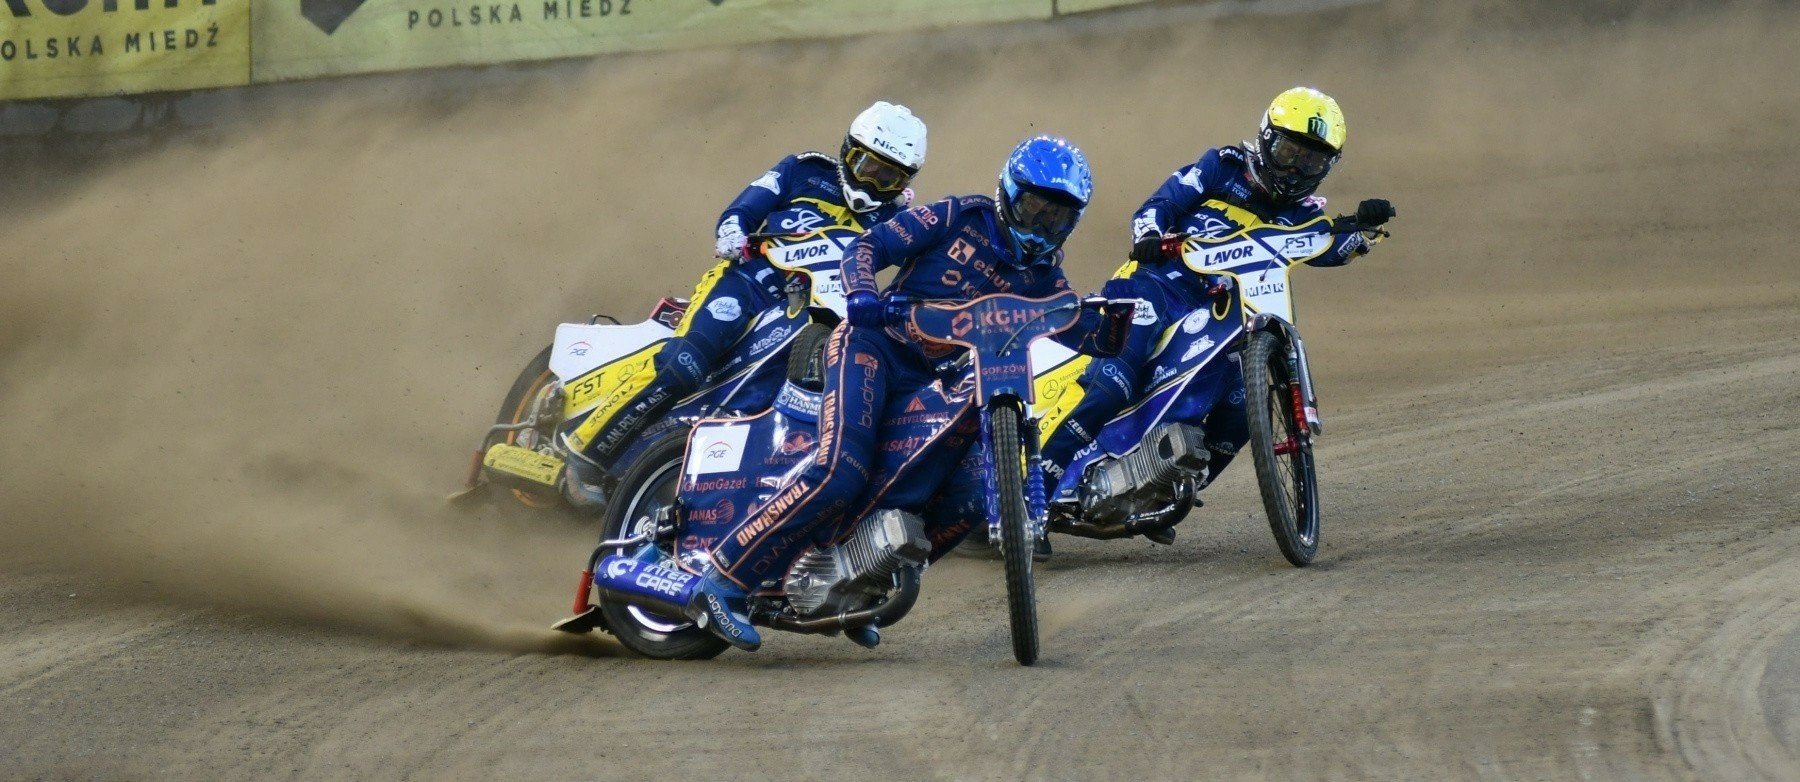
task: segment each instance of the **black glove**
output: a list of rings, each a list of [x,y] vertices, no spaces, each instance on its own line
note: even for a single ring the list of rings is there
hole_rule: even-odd
[[[1134,244],[1130,254],[1130,259],[1140,264],[1154,264],[1163,262],[1166,258],[1163,248],[1164,238],[1157,233],[1138,239]]]
[[[1382,199],[1367,199],[1360,202],[1355,213],[1355,221],[1361,226],[1371,228],[1381,226],[1398,214],[1389,201]]]

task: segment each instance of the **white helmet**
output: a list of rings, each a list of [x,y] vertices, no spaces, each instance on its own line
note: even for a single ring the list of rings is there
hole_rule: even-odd
[[[927,131],[925,124],[904,106],[878,101],[855,118],[844,141],[841,153],[840,179],[847,205],[856,212],[870,212],[901,197],[911,179],[922,167],[925,160]]]

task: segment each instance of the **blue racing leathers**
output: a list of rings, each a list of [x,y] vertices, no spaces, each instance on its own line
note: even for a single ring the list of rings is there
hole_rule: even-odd
[[[1212,306],[1211,281],[1188,269],[1178,258],[1154,264],[1126,263],[1114,276],[1130,281],[1142,303],[1124,350],[1115,358],[1093,360],[1080,381],[1084,396],[1046,441],[1041,453],[1048,469],[1055,473],[1096,436],[1100,427],[1139,398],[1152,382],[1148,368],[1166,331],[1195,309]],[[1325,200],[1315,195],[1285,206],[1274,203],[1253,183],[1243,151],[1236,146],[1208,150],[1199,160],[1173,173],[1133,215],[1133,241],[1168,234],[1193,234],[1221,238],[1258,224],[1298,225],[1322,216]],[[1242,378],[1233,355],[1229,370],[1215,374],[1222,387],[1213,390],[1218,400],[1204,424],[1207,444],[1212,456],[1209,480],[1220,472],[1248,438],[1243,403]],[[1332,248],[1309,264],[1317,266],[1340,266],[1369,249],[1360,231],[1335,236]]]
[[[755,254],[747,258],[722,259],[701,278],[673,335],[655,356],[655,378],[639,392],[592,414],[611,418],[585,448],[583,456],[604,467],[672,404],[698,391],[705,379],[723,363],[731,349],[747,332],[760,313],[784,302],[785,273]],[[729,223],[742,233],[803,233],[829,226],[848,226],[860,230],[891,218],[905,203],[889,204],[867,213],[857,213],[845,206],[836,157],[809,152],[788,156],[745,188],[719,217],[719,227]]]
[[[784,573],[802,540],[860,510],[856,503],[871,476],[886,399],[928,384],[954,349],[916,344],[898,329],[857,328],[845,322],[835,329],[826,345],[823,394],[815,453],[806,467],[788,478],[769,502],[754,508],[711,552],[719,573],[749,590]],[[1000,292],[1042,298],[1070,288],[1056,256],[1020,264],[997,219],[992,198],[964,195],[911,209],[863,234],[844,261],[845,292],[877,291],[876,272],[889,267],[900,268],[886,292],[922,300],[968,300]],[[1084,315],[1083,321],[1056,338],[1079,351],[1101,352],[1109,339],[1098,316]]]

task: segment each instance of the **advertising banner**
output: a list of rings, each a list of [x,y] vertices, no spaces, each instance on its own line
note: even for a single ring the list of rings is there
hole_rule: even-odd
[[[603,53],[840,36],[1031,19],[1145,0],[0,0],[0,100],[91,96],[194,89],[345,74],[578,57]]]
[[[263,82],[348,73],[559,58],[615,52],[794,38],[830,37],[882,30],[913,29],[1052,16],[1051,0],[254,0],[254,81]]]
[[[91,96],[176,90],[248,84],[250,76],[250,0],[0,0],[6,7],[0,10],[0,100]]]

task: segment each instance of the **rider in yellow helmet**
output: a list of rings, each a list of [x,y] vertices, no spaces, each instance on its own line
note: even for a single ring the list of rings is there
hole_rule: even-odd
[[[1080,381],[1083,396],[1066,418],[1057,423],[1042,452],[1048,474],[1058,475],[1074,454],[1093,440],[1100,427],[1161,379],[1146,370],[1165,330],[1196,309],[1210,306],[1225,280],[1206,280],[1173,257],[1172,236],[1191,234],[1221,238],[1258,224],[1299,225],[1324,215],[1325,199],[1313,194],[1341,156],[1347,137],[1344,115],[1334,99],[1315,89],[1298,87],[1279,94],[1265,112],[1255,141],[1208,150],[1199,160],[1173,173],[1134,215],[1131,260],[1114,275],[1130,281],[1142,302],[1125,349],[1117,358],[1093,360]],[[1242,379],[1238,379],[1235,393],[1226,390],[1206,421],[1206,442],[1211,454],[1210,482],[1248,438],[1243,409]],[[1335,267],[1369,251],[1378,234],[1350,230],[1334,236],[1334,247],[1309,264]],[[1354,215],[1334,218],[1339,228],[1344,220],[1372,230],[1396,215],[1385,199],[1362,201]],[[1173,542],[1172,528],[1146,535],[1156,542]]]

